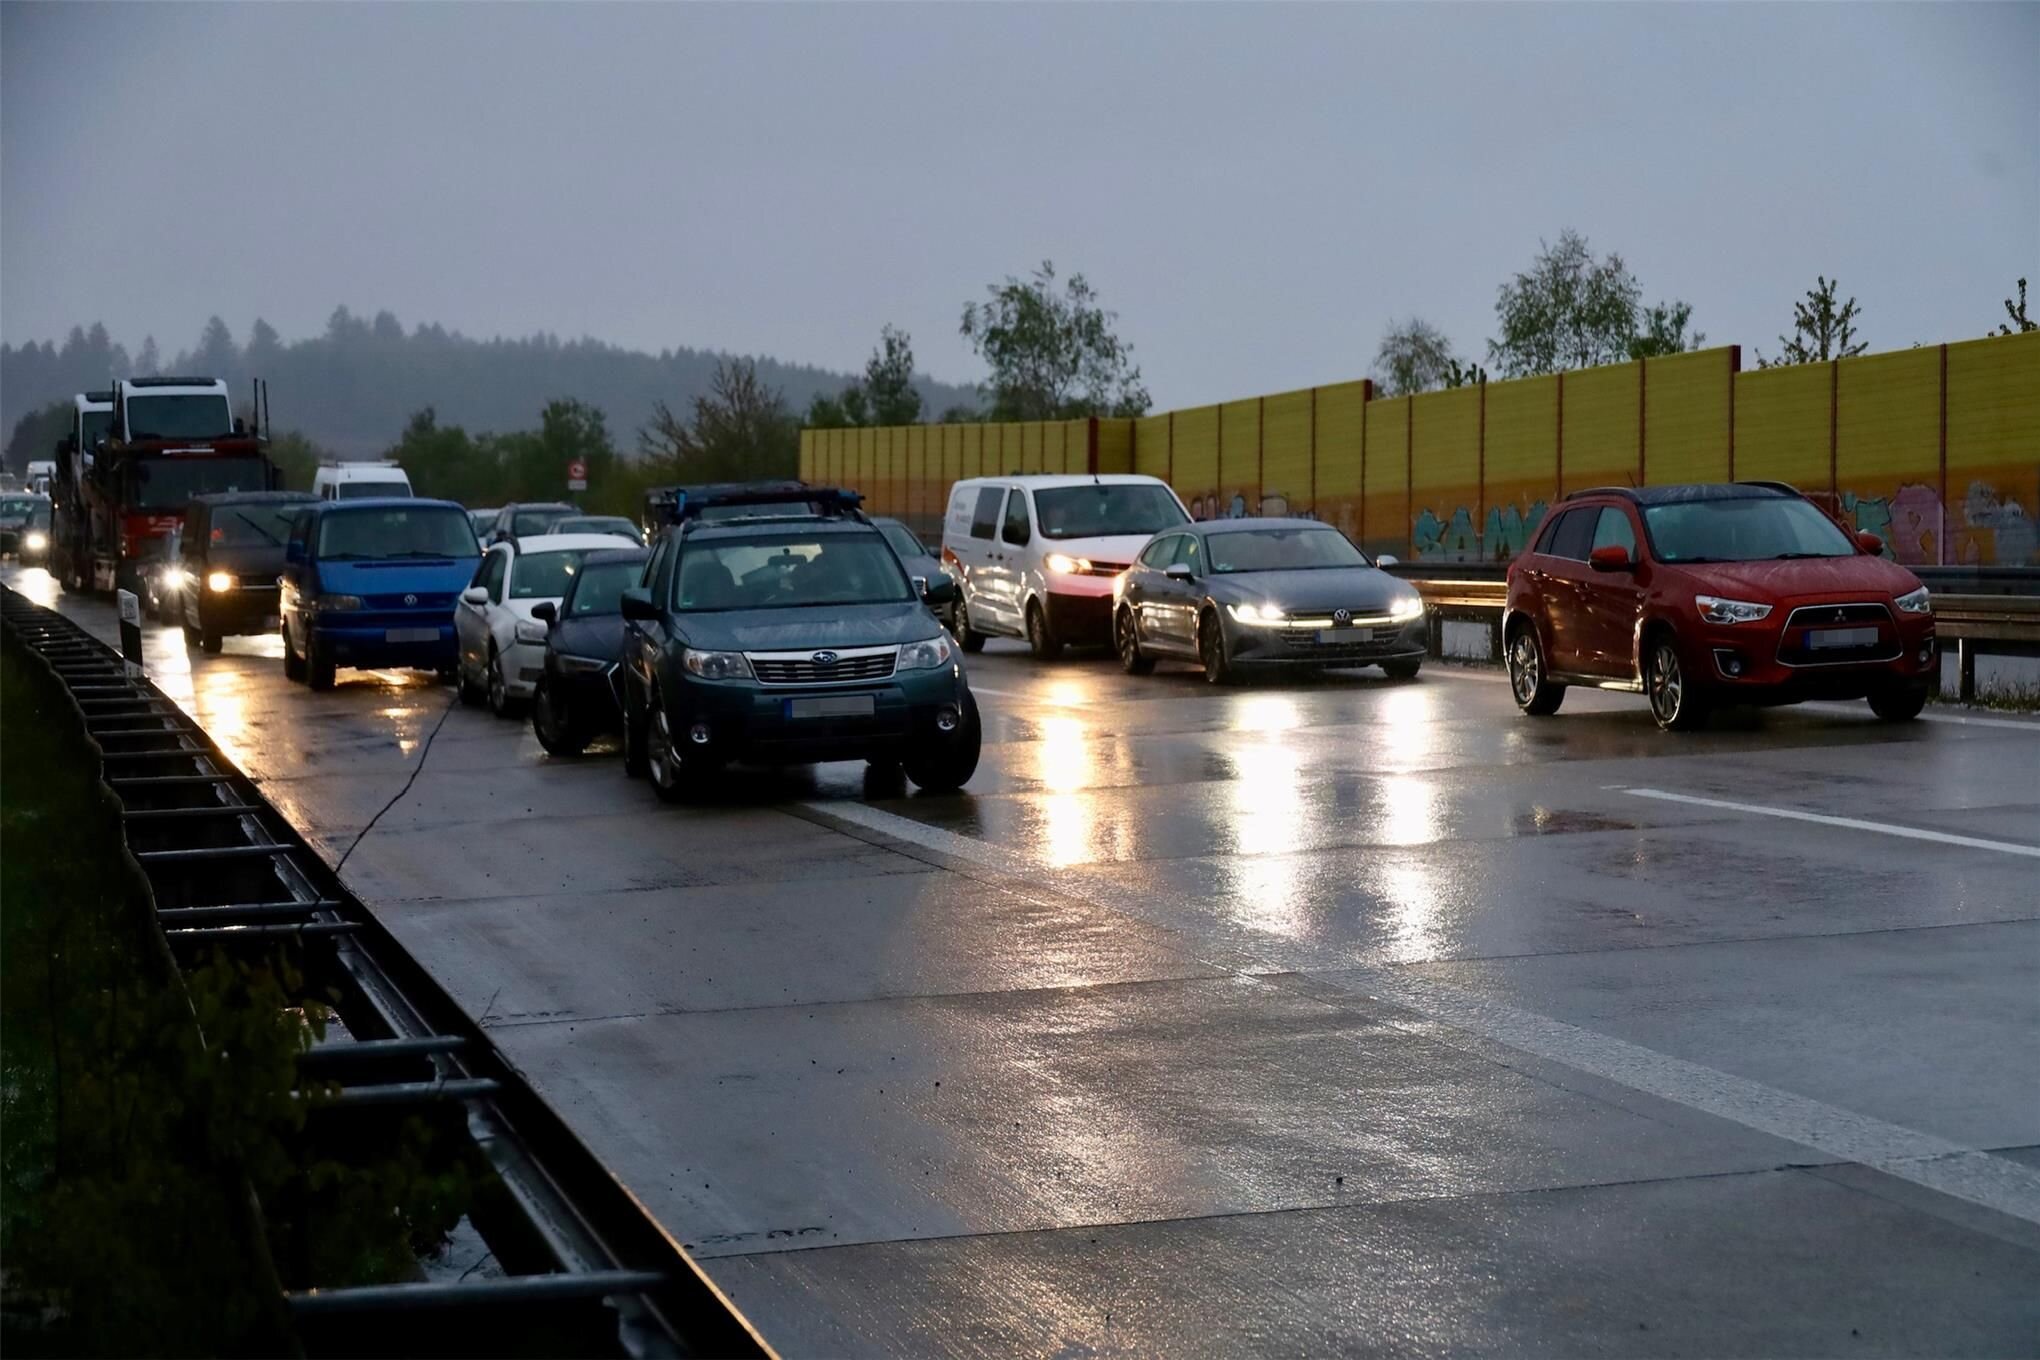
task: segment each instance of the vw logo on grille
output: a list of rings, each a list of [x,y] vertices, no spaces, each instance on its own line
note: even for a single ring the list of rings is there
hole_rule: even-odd
[[[402,602],[407,606],[415,606],[418,602],[418,597],[414,594],[406,594]]]
[[[1334,611],[1332,617],[1336,623],[1343,624],[1350,622],[1352,615],[1350,610],[1341,608]]]
[[[839,656],[835,651],[823,650],[812,654],[811,661],[818,666],[832,666],[838,662]]]

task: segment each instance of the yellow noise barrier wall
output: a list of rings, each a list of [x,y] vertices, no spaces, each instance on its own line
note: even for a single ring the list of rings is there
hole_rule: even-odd
[[[864,491],[871,513],[901,517],[925,533],[938,531],[949,487],[962,478],[1019,473],[1143,473],[1169,481],[1196,518],[1302,515],[1336,525],[1371,551],[1442,562],[1506,560],[1520,551],[1558,497],[1590,487],[1763,479],[1791,483],[1886,542],[1888,554],[1905,563],[2040,566],[2040,332],[1744,373],[1735,347],[1386,400],[1358,381],[1127,419],[803,431],[801,476]]]

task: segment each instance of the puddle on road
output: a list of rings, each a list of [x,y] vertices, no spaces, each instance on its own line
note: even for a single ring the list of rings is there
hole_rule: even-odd
[[[1635,830],[1638,825],[1629,821],[1594,813],[1537,807],[1516,816],[1512,826],[1513,835],[1531,836]]]

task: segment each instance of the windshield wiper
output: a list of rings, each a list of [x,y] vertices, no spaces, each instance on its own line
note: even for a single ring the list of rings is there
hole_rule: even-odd
[[[1845,555],[1813,552],[1787,552],[1774,555],[1773,560],[1827,559]]]
[[[252,528],[273,546],[281,546],[281,540],[242,513],[237,512],[235,517]]]

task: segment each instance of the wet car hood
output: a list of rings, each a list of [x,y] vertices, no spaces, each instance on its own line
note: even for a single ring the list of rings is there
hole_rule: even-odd
[[[1386,613],[1394,600],[1414,593],[1412,588],[1372,566],[1313,569],[1212,574],[1203,578],[1208,595],[1221,602],[1273,604],[1291,612],[1348,609],[1357,614]]]
[[[456,558],[354,562],[329,560],[318,563],[319,589],[325,593],[364,595],[387,595],[399,593],[457,596],[473,579],[476,569],[476,558]]]
[[[936,636],[942,628],[920,601],[903,601],[895,603],[695,612],[674,616],[680,635],[687,644],[705,650],[771,651],[870,646],[918,641]]]
[[[592,614],[559,621],[550,631],[548,642],[549,649],[558,654],[614,660],[620,657],[624,623],[620,614]]]
[[[1875,598],[1902,595],[1920,587],[1921,581],[1906,568],[1880,557],[1854,555],[1845,557],[1720,563],[1661,564],[1661,569],[1669,571],[1701,593],[1719,593],[1760,603],[1805,596],[1859,593]]]
[[[210,545],[198,557],[204,569],[229,571],[242,576],[260,576],[273,577],[280,574],[284,566],[284,548],[280,546],[257,545]]]

